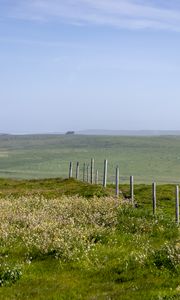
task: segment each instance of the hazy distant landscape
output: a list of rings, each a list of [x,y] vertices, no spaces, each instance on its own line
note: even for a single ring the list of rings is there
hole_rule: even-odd
[[[101,135],[112,136],[170,136],[168,135],[179,136],[180,134],[180,130],[110,130],[92,129],[86,129],[88,130],[72,131],[77,135],[98,135],[103,136]],[[66,134],[66,132],[59,132],[55,133],[30,133],[21,133],[21,135],[38,135],[42,134],[47,135],[59,135]],[[18,135],[17,133],[11,134],[13,133],[0,133],[0,136],[13,135]]]
[[[180,133],[180,130],[96,130],[98,129],[90,130],[92,129],[88,130],[77,131],[77,134],[90,135],[100,135],[125,136],[161,136],[178,135],[179,137]]]

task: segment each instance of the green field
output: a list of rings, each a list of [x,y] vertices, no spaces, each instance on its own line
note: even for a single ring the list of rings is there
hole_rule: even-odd
[[[174,185],[158,185],[157,192],[157,216],[152,216],[151,186],[143,184],[135,185],[135,192],[136,208],[132,207],[128,200],[129,196],[129,188],[127,184],[121,186],[121,195],[120,199],[114,198],[114,186],[110,185],[105,189],[101,186],[92,185],[74,180],[56,178],[43,180],[20,180],[0,179],[0,299],[5,300],[67,300],[108,300],[180,300],[180,231],[175,221],[174,206]]]
[[[175,220],[175,183],[179,181],[180,137],[118,137],[47,135],[35,136],[0,136],[0,279],[0,299],[5,300],[42,300],[108,300],[180,300],[180,232]],[[108,158],[108,179],[109,183],[106,189],[99,185],[94,185],[72,179],[67,180],[69,161],[80,162],[82,175],[82,163],[90,163],[91,156],[94,158],[102,180],[103,160]],[[157,213],[155,217],[152,213],[152,193],[150,184],[154,179],[158,182],[157,189]],[[114,174],[117,163],[120,168],[121,177],[120,186],[120,198],[115,197]],[[135,207],[131,206],[128,179],[131,174],[135,176],[134,192],[135,196]]]
[[[121,182],[127,182],[130,175],[134,175],[136,183],[145,182],[149,183],[153,180],[163,183],[178,183],[180,176],[180,137],[176,136],[156,137],[124,137],[102,136],[83,136],[77,135],[73,136],[59,135],[30,135],[28,136],[0,136],[0,177],[7,178],[40,178],[59,177],[66,178],[68,175],[68,169],[69,161],[73,161],[75,165],[79,160],[81,169],[81,177],[82,175],[82,167],[83,163],[90,163],[91,157],[95,157],[96,167],[99,171],[101,181],[102,180],[103,164],[104,159],[108,159],[108,182],[114,182],[115,167],[119,164],[121,177]]]

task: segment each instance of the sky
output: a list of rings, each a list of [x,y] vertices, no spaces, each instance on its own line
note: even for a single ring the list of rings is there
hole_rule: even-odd
[[[0,0],[0,132],[13,133],[56,133],[71,130],[76,131],[90,129],[131,130],[180,130],[180,10],[180,0],[47,0]]]

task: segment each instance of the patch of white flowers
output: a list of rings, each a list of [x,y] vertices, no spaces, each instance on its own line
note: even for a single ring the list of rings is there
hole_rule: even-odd
[[[6,247],[14,247],[14,245],[22,245],[30,255],[36,254],[45,255],[51,254],[58,258],[65,260],[77,259],[81,256],[86,254],[101,237],[117,226],[117,207],[121,204],[112,198],[94,198],[89,200],[77,197],[68,197],[64,196],[58,199],[54,199],[48,200],[40,196],[38,197],[22,197],[18,199],[5,199],[0,201],[0,235],[2,244]]]

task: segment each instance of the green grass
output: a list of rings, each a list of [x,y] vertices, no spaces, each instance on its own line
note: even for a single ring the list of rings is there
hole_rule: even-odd
[[[116,227],[99,240],[95,242],[94,246],[85,257],[80,255],[77,260],[64,262],[60,259],[56,259],[50,254],[32,257],[31,264],[26,263],[27,257],[22,247],[4,248],[0,245],[0,258],[5,261],[11,266],[22,265],[22,277],[14,283],[0,288],[0,299],[7,300],[13,299],[17,300],[32,299],[90,299],[94,299],[151,300],[176,300],[180,299],[180,239],[179,230],[174,221],[174,185],[162,185],[157,188],[157,217],[152,216],[151,201],[151,185],[135,185],[135,197],[137,204],[137,209],[127,205],[119,207]],[[110,185],[106,191],[100,186],[93,186],[81,183],[74,180],[51,179],[43,180],[32,180],[28,181],[22,180],[12,180],[0,179],[1,202],[11,195],[14,199],[20,196],[32,197],[36,195],[42,195],[48,198],[59,197],[60,202],[62,194],[85,196],[91,201],[90,196],[97,195],[114,195],[114,187]],[[125,198],[129,196],[129,185],[123,184],[121,189]]]
[[[0,201],[15,200],[22,196],[26,199],[31,199],[42,196],[50,201],[54,198],[61,200],[62,195],[87,198],[89,202],[93,196],[102,197],[114,197],[114,185],[110,184],[114,181],[115,168],[118,163],[120,167],[120,188],[122,192],[121,196],[128,202],[129,194],[129,187],[127,183],[130,174],[135,176],[135,200],[138,206],[134,209],[126,205],[119,209],[117,226],[105,234],[94,236],[94,246],[86,256],[80,254],[76,260],[62,261],[62,259],[55,259],[52,252],[45,255],[37,252],[28,253],[26,249],[15,236],[16,242],[8,247],[4,247],[0,236],[0,277],[6,279],[6,285],[0,288],[0,299],[4,300],[45,299],[91,299],[154,300],[180,300],[180,237],[179,230],[174,220],[175,184],[161,184],[162,183],[179,183],[180,137],[119,137],[44,135],[40,136],[0,136],[0,197]],[[103,171],[103,159],[108,158],[108,186],[106,190],[100,185],[91,185],[71,179],[67,181],[69,161],[80,162],[81,180],[83,162],[90,163],[91,156],[95,158],[96,167],[99,171],[101,182]],[[157,214],[155,218],[152,214],[151,185],[152,180],[157,180]],[[23,273],[20,277],[19,267]]]
[[[167,239],[163,235],[159,236],[158,229],[154,238],[151,232],[152,228],[148,221],[149,227],[149,233],[139,236],[139,234],[131,233],[121,230],[112,235],[103,243],[96,246],[94,251],[89,256],[88,260],[82,260],[72,263],[62,263],[50,257],[45,259],[32,261],[31,265],[24,267],[22,278],[13,285],[0,288],[0,299],[7,299],[78,299],[121,299],[125,300],[132,299],[169,299],[179,299],[180,295],[179,288],[179,269],[174,269],[171,265],[166,256],[167,265],[162,258],[160,266],[154,265],[155,259],[158,254],[158,250],[156,250],[154,257],[150,255],[143,263],[138,261],[142,254],[141,246],[148,247],[153,244],[153,249],[159,249]],[[174,234],[175,235],[169,239],[172,243],[178,236],[176,228],[172,227]],[[164,224],[165,232],[168,231]],[[121,225],[125,223],[121,221]]]
[[[37,179],[28,180],[12,179],[0,178],[0,199],[11,196],[15,197],[26,196],[32,196],[41,195],[48,199],[57,197],[61,197],[62,195],[71,196],[76,195],[88,198],[95,196],[99,197],[110,196],[115,196],[115,186],[111,184],[107,186],[106,190],[102,185],[91,185],[85,182],[81,182],[74,179],[63,179],[59,178]],[[171,184],[162,184],[157,186],[157,212],[163,212],[172,216],[174,216],[175,204],[175,185]],[[135,184],[134,189],[135,198],[135,202],[137,202],[138,207],[148,211],[152,210],[152,186],[147,184]],[[130,189],[129,184],[120,184],[120,189],[122,192],[124,198],[130,198]]]
[[[112,195],[114,191],[113,187],[104,188],[100,185],[92,185],[78,181],[74,179],[69,179],[53,178],[38,180],[26,180],[8,179],[4,179],[0,178],[0,198],[12,196],[14,197],[40,195],[45,197],[49,199],[50,198],[55,197],[53,198],[59,197],[63,195],[70,196],[76,195],[84,197],[89,198],[94,196],[101,197]]]
[[[177,287],[179,283],[177,276],[173,276],[172,272],[166,270],[160,271],[148,268],[141,269],[136,266],[131,266],[127,271],[123,271],[121,265],[114,261],[120,257],[111,251],[111,255],[109,258],[109,262],[114,265],[110,266],[106,264],[103,269],[100,268],[95,270],[92,268],[79,266],[79,264],[70,264],[65,266],[61,266],[56,262],[51,260],[51,259],[39,262],[34,262],[26,271],[26,273],[22,279],[12,287],[1,288],[0,295],[4,299],[78,299],[120,299],[125,300],[134,299],[138,300],[153,299],[179,299],[180,294],[178,292]],[[109,251],[101,249],[101,256],[107,256]]]
[[[160,212],[168,214],[174,215],[175,209],[175,190],[176,186],[173,184],[160,184],[158,185],[157,186],[157,210],[160,214]],[[145,211],[148,210],[152,210],[152,185],[138,184],[137,183],[134,187],[135,200],[137,203],[139,208],[143,208]],[[121,189],[125,198],[130,197],[129,192],[129,185],[125,184],[121,185]]]
[[[61,197],[62,195],[71,196],[76,195],[88,198],[95,196],[100,197],[111,196],[115,196],[115,186],[111,184],[108,185],[106,189],[101,186],[103,185],[91,185],[85,182],[78,181],[74,179],[63,179],[59,178],[37,179],[25,180],[0,178],[0,199],[11,196],[15,197],[26,196],[32,196],[41,195],[48,199],[57,197]],[[175,204],[175,184],[158,184],[157,187],[157,211],[166,213],[174,216]],[[152,186],[147,184],[135,184],[134,186],[135,202],[137,202],[138,207],[150,211],[152,208]],[[129,184],[120,184],[120,189],[124,198],[130,198],[130,189]]]
[[[33,135],[31,136],[0,136],[0,177],[13,178],[40,178],[59,177],[66,178],[68,174],[69,161],[73,161],[75,166],[76,161],[80,161],[80,173],[82,179],[82,169],[83,163],[90,163],[91,156],[95,158],[96,168],[99,170],[100,180],[102,180],[103,168],[103,161],[106,157],[109,163],[108,166],[108,181],[113,183],[115,175],[115,168],[118,163],[120,168],[121,182],[127,182],[130,175],[134,175],[137,183],[149,183],[153,180],[164,183],[170,183],[179,182],[180,152],[180,137],[176,136],[158,137],[122,137],[100,136],[81,136],[51,135]]]

